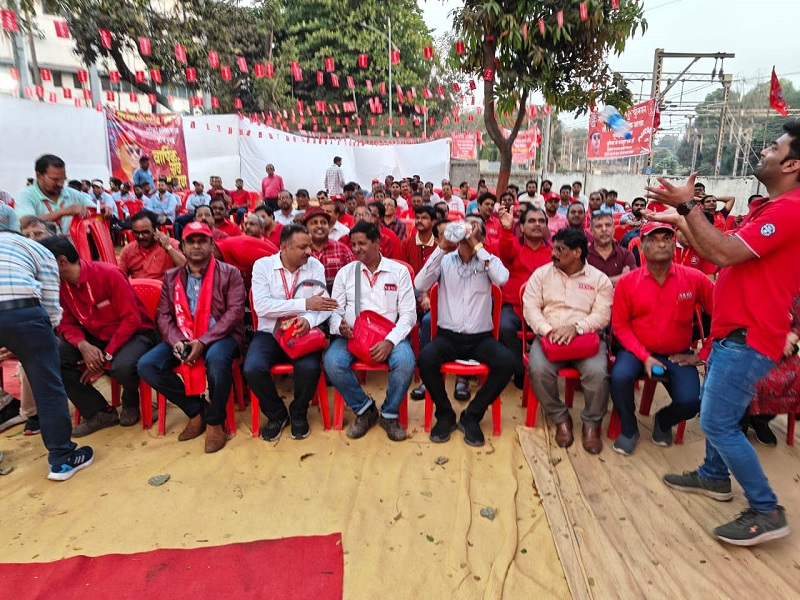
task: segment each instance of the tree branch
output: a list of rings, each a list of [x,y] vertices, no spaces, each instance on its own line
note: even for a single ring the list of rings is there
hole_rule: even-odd
[[[160,92],[154,87],[146,83],[140,83],[135,81],[135,75],[126,64],[123,56],[119,48],[115,44],[108,52],[119,72],[121,78],[128,82],[138,90],[146,94],[155,94],[158,103],[172,111],[173,109],[167,97]]]

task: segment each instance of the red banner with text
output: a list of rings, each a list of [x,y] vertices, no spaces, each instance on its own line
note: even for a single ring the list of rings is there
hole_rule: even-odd
[[[451,150],[451,157],[456,159],[473,160],[477,160],[477,153],[476,136],[474,132],[470,133],[459,133],[455,132],[451,134],[452,141]]]
[[[512,164],[522,164],[535,161],[536,152],[541,140],[538,125],[534,123],[533,127],[523,131],[519,131],[512,146]],[[506,137],[510,134],[510,130],[504,130]]]
[[[590,115],[587,148],[587,160],[597,160],[621,158],[650,154],[652,140],[654,132],[654,122],[656,111],[656,103],[653,98],[646,102],[633,106],[623,116],[631,128],[632,136],[628,139],[610,129],[603,123],[602,116],[595,111]]]
[[[123,181],[132,181],[133,173],[139,166],[139,157],[150,156],[150,169],[156,182],[160,177],[173,178],[176,189],[184,189],[188,187],[188,175],[186,149],[183,131],[182,116],[175,114],[128,113],[108,110],[106,116],[110,156],[113,176],[117,177]]]

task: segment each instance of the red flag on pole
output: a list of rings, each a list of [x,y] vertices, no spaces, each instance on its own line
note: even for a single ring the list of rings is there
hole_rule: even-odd
[[[138,43],[141,56],[147,56],[151,55],[151,42],[149,38],[145,37],[138,37]]]
[[[98,29],[101,41],[102,46],[107,49],[111,48],[112,40],[110,31],[105,29]]]
[[[784,95],[774,68],[773,66],[771,78],[770,99],[770,107],[772,108],[784,117],[788,116],[788,109],[787,104],[784,98]]]
[[[210,67],[215,69],[219,67],[219,54],[215,51],[208,51],[208,58]]]
[[[12,32],[18,32],[18,25],[16,13],[13,11],[8,9],[0,10],[0,20],[2,23],[2,28]]]
[[[180,63],[187,63],[187,55],[186,51],[185,46],[179,44],[175,44],[174,49],[175,53],[176,61]]]

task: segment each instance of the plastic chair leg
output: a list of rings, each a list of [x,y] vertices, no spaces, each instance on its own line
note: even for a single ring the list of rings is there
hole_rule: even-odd
[[[403,398],[400,405],[399,410],[399,420],[401,425],[404,429],[408,429],[408,393]]]
[[[339,431],[343,430],[343,423],[345,403],[344,400],[339,391],[334,388],[334,410],[333,429]]]
[[[492,411],[493,433],[494,436],[501,436],[501,398],[499,395],[492,404]]]
[[[152,428],[152,388],[147,383],[140,379],[139,387],[140,405],[140,410],[143,430],[148,430]]]
[[[79,411],[76,407],[74,411],[73,425],[75,426],[79,424],[80,422],[80,415]]]
[[[794,445],[794,439],[796,420],[796,413],[791,413],[791,412],[787,414],[787,445],[792,446]]]
[[[644,383],[640,405],[640,414],[644,416],[649,416],[655,392],[657,386],[657,382],[647,379]]]
[[[166,407],[166,398],[161,393],[157,394],[158,418],[158,435],[165,436]]]
[[[228,434],[232,436],[236,435],[236,408],[235,403],[234,390],[231,389],[226,407],[226,411],[225,428]]]
[[[565,381],[565,403],[567,407],[572,408],[574,399],[574,393],[577,388],[577,384],[579,380],[567,378]]]
[[[432,400],[428,391],[427,390],[425,395],[424,416],[424,432],[430,433],[432,427],[433,409],[433,404]]]
[[[678,426],[674,442],[677,446],[683,443],[684,436],[686,425],[686,421],[682,421]]]
[[[252,437],[259,437],[260,433],[259,421],[260,415],[260,408],[258,400],[254,393],[250,390],[251,416],[251,423]]]
[[[612,440],[616,440],[621,433],[621,421],[616,409],[613,409],[609,423],[607,437]]]
[[[319,406],[322,417],[323,426],[326,431],[331,429],[331,422],[330,411],[327,388],[325,382],[325,378],[324,373],[321,373],[318,382],[315,398]]]
[[[532,428],[535,427],[538,413],[539,404],[538,399],[533,391],[532,386],[528,385],[526,402],[527,404],[525,425]]]
[[[522,408],[526,407],[528,402],[528,389],[530,385],[529,379],[526,374],[523,384],[522,397]]]
[[[121,405],[121,386],[118,381],[110,377],[111,385],[111,390],[112,406],[117,407]]]
[[[238,405],[238,411],[245,411],[244,390],[244,385],[241,370],[241,359],[235,359],[232,366],[233,386],[233,391],[235,394]]]

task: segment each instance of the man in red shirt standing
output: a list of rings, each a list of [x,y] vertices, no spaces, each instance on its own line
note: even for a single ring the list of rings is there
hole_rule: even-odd
[[[769,372],[782,356],[790,326],[788,314],[800,285],[797,257],[800,252],[800,122],[790,121],[783,124],[784,134],[763,150],[754,174],[767,188],[769,200],[756,208],[745,223],[728,237],[709,223],[700,204],[694,200],[694,173],[684,187],[677,187],[659,177],[663,189],[648,187],[648,197],[677,208],[677,214],[646,212],[647,219],[676,223],[687,230],[701,256],[722,267],[715,288],[711,337],[714,341],[701,394],[700,424],[706,436],[706,457],[699,469],[682,475],[665,475],[664,482],[674,489],[703,494],[723,502],[732,498],[730,474],[734,476],[744,491],[750,507],[734,520],[715,529],[713,534],[720,540],[737,545],[748,546],[787,536],[790,532],[783,507],[779,506],[753,448],[740,428],[739,421],[751,403],[756,382]]]
[[[261,198],[263,202],[272,207],[274,212],[278,210],[278,195],[285,188],[283,180],[281,176],[275,174],[275,167],[271,164],[266,164],[266,171],[267,175],[262,179],[261,186]]]
[[[508,281],[502,288],[503,302],[500,320],[499,341],[513,352],[516,360],[515,367],[514,383],[521,389],[524,383],[525,371],[522,361],[522,342],[517,336],[522,327],[522,308],[520,302],[520,291],[526,284],[531,275],[535,270],[551,261],[552,248],[547,241],[547,218],[543,210],[534,208],[521,212],[522,236],[518,239],[512,234],[513,217],[505,207],[500,206],[499,221],[502,227],[498,245],[499,250],[498,255],[509,271]]]
[[[136,363],[155,343],[154,323],[126,277],[116,266],[101,262],[88,262],[81,259],[72,243],[66,237],[54,236],[40,242],[56,257],[61,280],[60,301],[64,314],[57,331],[62,338],[59,346],[61,375],[69,398],[82,415],[84,421],[72,429],[72,437],[86,436],[100,429],[118,424],[132,427],[139,419],[139,377]],[[118,416],[117,412],[91,384],[104,370],[110,362],[109,374],[122,385],[122,416]]]
[[[622,432],[613,445],[615,451],[624,455],[632,454],[639,436],[634,399],[634,383],[643,376],[652,377],[654,365],[665,371],[669,379],[665,385],[673,403],[660,410],[654,417],[652,440],[656,445],[669,446],[673,443],[672,427],[697,415],[700,409],[700,383],[696,365],[702,361],[690,351],[695,307],[698,303],[707,313],[711,315],[713,284],[700,271],[673,263],[674,231],[670,226],[652,222],[642,228],[642,250],[647,262],[640,268],[622,276],[617,283],[612,308],[612,330],[622,346],[616,357],[610,376],[611,397],[622,424]]]
[[[171,238],[158,230],[158,220],[156,215],[149,211],[141,211],[131,217],[132,233],[136,242],[127,244],[123,249],[119,257],[119,267],[125,275],[131,278],[144,278],[161,280],[168,269],[185,264],[186,260],[181,252],[178,240]]]

